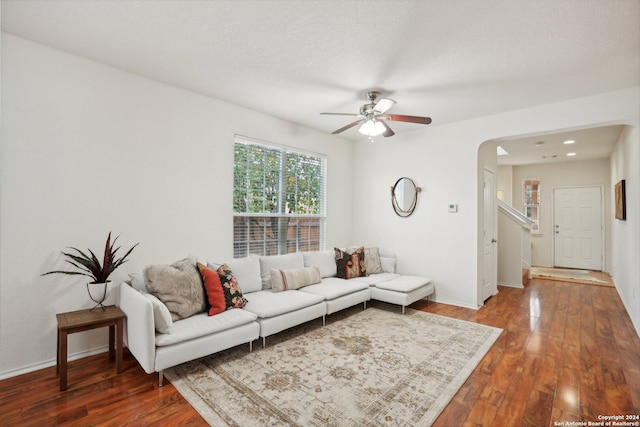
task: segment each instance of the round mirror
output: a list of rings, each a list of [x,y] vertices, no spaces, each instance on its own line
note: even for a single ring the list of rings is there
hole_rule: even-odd
[[[420,188],[416,186],[413,180],[407,177],[403,177],[398,179],[392,189],[392,205],[396,214],[402,217],[409,217],[413,212],[417,203],[417,196],[420,191]]]

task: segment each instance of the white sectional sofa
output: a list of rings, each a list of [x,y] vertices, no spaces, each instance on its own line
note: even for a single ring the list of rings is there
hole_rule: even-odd
[[[235,346],[247,343],[251,352],[253,341],[261,337],[265,347],[267,337],[294,326],[319,318],[325,323],[325,316],[361,303],[365,309],[367,301],[374,299],[402,306],[403,314],[405,306],[433,294],[434,286],[428,278],[395,274],[395,258],[391,255],[380,255],[382,272],[348,280],[336,277],[337,271],[334,251],[322,251],[275,256],[253,257],[232,260],[226,263],[233,273],[247,303],[243,308],[227,310],[212,316],[204,312],[173,322],[167,309],[159,299],[145,292],[144,285],[139,284],[142,277],[120,285],[119,306],[127,316],[126,342],[129,349],[147,373],[159,372],[159,385],[162,385],[164,369]],[[276,291],[272,288],[272,271],[288,272],[311,268],[319,270],[319,282],[295,289]],[[216,264],[209,264],[213,268],[217,268]]]

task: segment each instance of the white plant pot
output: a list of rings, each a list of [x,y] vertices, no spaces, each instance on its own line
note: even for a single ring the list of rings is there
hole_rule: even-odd
[[[108,281],[104,283],[87,283],[87,290],[90,297],[92,301],[96,303],[92,310],[100,306],[104,312],[105,308],[103,304],[104,300],[108,297],[109,293],[109,287],[110,281]]]

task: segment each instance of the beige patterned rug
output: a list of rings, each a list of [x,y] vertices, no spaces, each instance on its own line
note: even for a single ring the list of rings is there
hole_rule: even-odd
[[[501,334],[500,329],[408,309],[404,316],[397,306],[380,305],[381,308],[362,309],[361,305],[329,316],[325,327],[319,319],[267,338],[267,348],[255,348],[251,354],[247,344],[169,369],[164,374],[211,426],[430,426]]]

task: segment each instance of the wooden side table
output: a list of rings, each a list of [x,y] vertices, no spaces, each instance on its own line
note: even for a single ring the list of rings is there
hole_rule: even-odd
[[[56,314],[58,326],[57,345],[57,364],[56,373],[60,375],[60,390],[67,390],[67,338],[68,334],[109,326],[109,359],[116,358],[116,370],[118,374],[122,372],[123,356],[123,330],[125,315],[117,306],[105,306],[105,310],[95,310],[93,311],[89,309],[71,312]]]

